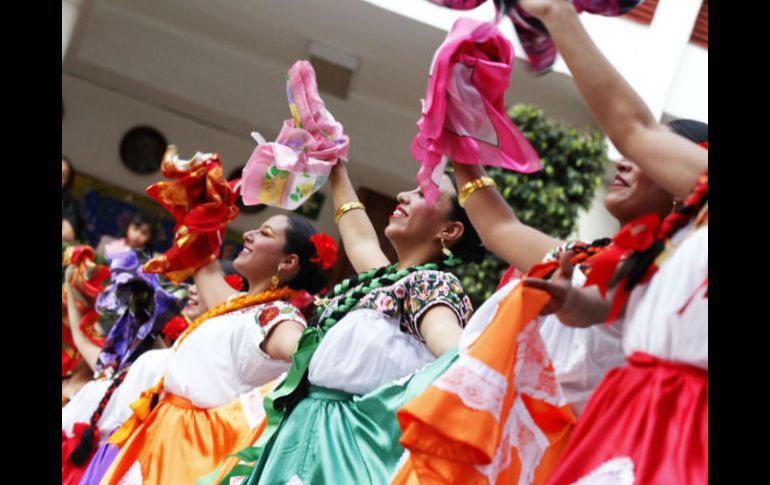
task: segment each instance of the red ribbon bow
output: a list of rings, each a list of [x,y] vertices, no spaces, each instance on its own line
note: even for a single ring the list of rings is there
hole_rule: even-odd
[[[610,282],[619,264],[635,251],[645,251],[659,238],[662,221],[657,214],[647,214],[627,224],[614,236],[612,245],[595,257],[587,270],[587,278],[584,288],[594,285],[598,286],[601,295],[606,296]],[[623,281],[617,288],[607,323],[614,321],[628,299],[629,295],[625,288],[625,284]],[[651,264],[641,283],[649,280],[657,269],[657,265]]]

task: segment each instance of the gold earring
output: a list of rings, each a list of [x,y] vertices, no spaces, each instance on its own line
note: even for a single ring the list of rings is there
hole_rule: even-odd
[[[271,277],[271,290],[276,290],[278,287],[280,280],[279,276],[280,272],[279,270],[276,274]]]
[[[451,259],[453,258],[453,254],[450,249],[446,247],[445,240],[442,238],[440,238],[440,242],[442,247],[442,252],[447,258]]]

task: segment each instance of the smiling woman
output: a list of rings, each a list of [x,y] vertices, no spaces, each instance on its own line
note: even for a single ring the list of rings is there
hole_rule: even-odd
[[[255,449],[259,459],[246,483],[355,483],[366,481],[385,483],[391,475],[403,450],[398,441],[400,433],[394,412],[431,381],[456,355],[454,348],[473,309],[457,278],[444,269],[483,256],[484,248],[457,201],[458,192],[451,177],[442,175],[437,203],[429,204],[419,188],[401,193],[384,233],[397,252],[398,262],[391,263],[381,249],[376,232],[356,194],[343,164],[336,164],[330,177],[340,231],[351,265],[361,274],[337,284],[320,302],[312,328],[308,329],[286,379],[265,401],[268,424]],[[247,236],[246,249],[235,263],[246,268],[261,238],[270,238],[270,228],[262,227],[266,234]],[[330,446],[342,450],[329,459],[304,459],[325,456]],[[299,446],[308,451],[295,453]]]
[[[110,442],[120,446],[120,452],[100,483],[117,483],[127,477],[141,476],[144,483],[192,483],[210,471],[227,455],[250,443],[259,425],[259,416],[262,411],[260,387],[276,378],[289,367],[290,358],[306,325],[304,316],[289,300],[299,290],[317,293],[325,284],[322,265],[330,262],[320,258],[314,240],[318,233],[307,221],[296,215],[273,216],[258,228],[244,233],[244,248],[234,262],[234,266],[249,282],[249,293],[239,293],[227,283],[218,261],[212,261],[194,272],[198,295],[208,311],[195,320],[179,339],[166,363],[165,375],[158,385],[143,394],[149,414],[135,415],[112,435]],[[152,408],[153,396],[160,401]],[[201,439],[190,440],[191,435]]]

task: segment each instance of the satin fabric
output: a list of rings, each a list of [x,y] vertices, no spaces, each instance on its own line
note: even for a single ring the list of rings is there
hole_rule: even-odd
[[[82,317],[79,323],[80,329],[92,343],[100,347],[104,344],[104,338],[97,329],[99,316],[94,307],[97,296],[102,292],[110,275],[109,267],[96,262],[96,257],[94,251],[90,246],[72,246],[66,249],[62,259],[62,266],[75,265],[75,270],[70,283],[70,289],[73,293],[75,304]],[[66,288],[62,284],[62,379],[70,376],[82,359],[73,339],[67,310],[68,301]]]
[[[460,359],[425,391],[397,412],[402,431],[401,444],[410,451],[391,483],[400,485],[457,483],[470,484],[515,483],[519,484],[542,483],[551,471],[576,420],[559,387],[544,344],[538,331],[538,314],[550,298],[546,293],[518,284],[498,305],[492,321],[467,348],[461,346]],[[551,262],[535,266],[527,275],[541,277],[550,273],[558,263]]]
[[[97,448],[86,470],[78,485],[98,485],[105,474],[119,453],[119,449],[113,444],[105,443]]]
[[[190,277],[195,270],[215,259],[221,246],[226,225],[235,219],[239,211],[236,205],[237,194],[223,176],[219,155],[197,153],[191,160],[179,160],[175,146],[171,145],[166,150],[161,164],[162,176],[175,180],[157,182],[146,189],[146,193],[160,204],[173,216],[175,223],[173,245],[163,255],[153,258],[143,266],[146,273],[162,273],[171,281],[178,284]]]
[[[408,377],[381,387],[370,393],[358,396],[339,391],[311,386],[309,396],[301,401],[282,422],[278,430],[267,444],[254,469],[243,485],[286,483],[293,479],[293,483],[320,484],[388,483],[404,450],[399,443],[400,431],[395,414],[399,408],[418,394],[446,370],[457,357],[457,349],[452,349],[424,368]]]
[[[73,428],[73,436],[68,438],[63,430],[62,433],[62,485],[74,485],[78,483],[86,471],[87,467],[87,463],[80,465],[76,465],[69,460],[69,456],[79,444],[82,435],[88,427],[88,423],[76,423]],[[98,430],[97,430],[95,442],[98,442]]]
[[[706,485],[708,481],[708,372],[690,365],[665,361],[639,351],[628,357],[628,364],[623,368],[610,371],[592,396],[571,437],[560,462],[548,481],[548,485],[570,484],[592,473],[597,476],[603,466],[612,460],[630,458],[633,463],[633,476],[626,474],[633,484],[650,485],[668,485],[673,484]]]
[[[160,484],[191,484],[204,475],[210,472],[229,454],[237,451],[250,444],[251,429],[239,398],[222,407],[201,410],[185,399],[168,393],[127,440],[102,480],[103,485],[116,484],[131,470],[132,475],[137,472],[131,467],[139,467],[143,485]]]
[[[287,96],[292,119],[284,121],[276,141],[267,143],[257,132],[252,134],[258,144],[242,171],[241,193],[244,204],[249,205],[264,204],[291,210],[300,206],[325,183],[338,159],[346,160],[350,141],[348,136],[344,134],[342,124],[336,122],[319,95],[314,69],[308,61],[301,60],[294,63],[287,75]]]
[[[481,164],[500,167],[523,173],[531,173],[541,169],[542,165],[536,152],[506,113],[504,95],[508,86],[514,57],[512,45],[493,24],[460,17],[454,23],[444,42],[434,55],[417,133],[411,145],[412,156],[421,163],[416,179],[429,203],[433,204],[438,196],[438,189],[447,159],[466,164]]]

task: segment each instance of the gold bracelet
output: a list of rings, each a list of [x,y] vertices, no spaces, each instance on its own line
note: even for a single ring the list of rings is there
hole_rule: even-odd
[[[467,199],[472,193],[481,188],[490,186],[495,187],[497,186],[495,182],[492,178],[487,176],[484,176],[468,182],[464,185],[460,191],[458,198],[459,205],[464,208]]]
[[[338,224],[341,217],[346,213],[351,210],[358,209],[365,210],[365,206],[360,202],[357,201],[353,202],[349,202],[342,205],[336,209],[334,219],[336,224]]]

